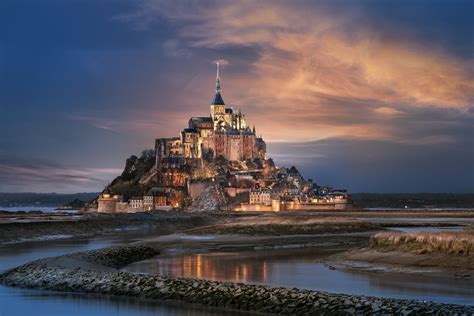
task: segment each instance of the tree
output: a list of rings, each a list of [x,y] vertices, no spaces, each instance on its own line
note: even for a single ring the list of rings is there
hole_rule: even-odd
[[[153,149],[147,149],[143,150],[141,154],[141,158],[154,158],[155,156],[155,150]]]

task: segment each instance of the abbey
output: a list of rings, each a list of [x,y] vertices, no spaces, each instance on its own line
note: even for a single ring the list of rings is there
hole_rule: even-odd
[[[214,98],[210,106],[210,115],[205,117],[191,117],[188,123],[188,127],[183,129],[178,137],[156,139],[155,144],[156,161],[157,166],[163,158],[170,158],[172,157],[190,159],[200,159],[204,157],[210,157],[215,158],[222,157],[230,161],[241,161],[258,158],[264,159],[266,155],[266,145],[261,137],[257,137],[255,127],[251,128],[246,124],[245,115],[241,111],[235,112],[231,106],[227,107],[221,94],[221,86],[219,74],[219,64],[217,64],[216,86]]]
[[[348,210],[353,206],[349,193],[345,190],[336,190],[326,186],[319,186],[311,179],[305,179],[294,166],[290,168],[278,167],[266,153],[266,145],[262,137],[257,137],[255,127],[250,128],[243,113],[226,105],[222,96],[218,63],[214,98],[210,105],[210,114],[204,117],[191,117],[186,128],[182,129],[178,136],[169,138],[159,138],[155,140],[155,151],[144,151],[141,157],[131,156],[127,161],[123,173],[107,186],[97,200],[96,209],[100,212],[131,212],[157,210],[184,209],[191,212],[207,210],[220,211],[226,210],[243,211],[288,211],[303,210],[307,211],[328,209],[333,210]]]

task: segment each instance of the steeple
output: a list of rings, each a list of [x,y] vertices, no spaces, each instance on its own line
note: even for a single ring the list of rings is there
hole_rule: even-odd
[[[219,63],[217,60],[216,65],[217,65],[216,82],[216,88],[215,95],[213,100],[212,105],[225,105],[224,101],[221,95],[221,87],[219,73]]]
[[[220,93],[221,91],[220,81],[219,72],[219,63],[217,60],[216,65],[217,65],[216,82],[216,93]]]

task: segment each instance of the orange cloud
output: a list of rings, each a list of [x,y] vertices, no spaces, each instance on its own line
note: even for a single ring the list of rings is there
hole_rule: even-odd
[[[403,115],[405,113],[401,111],[390,107],[379,107],[375,109],[374,108],[374,112],[381,115],[389,117],[398,117]]]
[[[295,140],[310,140],[334,137],[346,137],[396,141],[400,139],[400,126],[388,125],[386,120],[368,122],[366,116],[374,113],[381,117],[398,117],[405,112],[398,109],[401,104],[405,108],[420,109],[426,108],[453,109],[464,112],[472,108],[474,97],[474,79],[463,61],[409,40],[395,40],[383,37],[363,26],[354,26],[348,16],[335,16],[322,9],[315,11],[296,6],[289,2],[222,1],[205,7],[192,3],[169,5],[162,2],[150,1],[144,6],[143,15],[158,14],[166,17],[178,26],[181,40],[191,43],[191,47],[217,48],[232,45],[258,48],[259,55],[250,73],[230,79],[223,77],[224,95],[238,96],[236,91],[246,91],[233,100],[240,103],[247,113],[258,116],[258,128],[273,140]],[[279,129],[274,129],[275,122],[279,122]]]

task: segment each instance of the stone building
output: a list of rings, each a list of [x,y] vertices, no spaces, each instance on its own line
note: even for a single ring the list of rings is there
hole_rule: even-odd
[[[98,201],[98,212],[103,213],[115,213],[116,209],[116,204],[121,201],[121,197],[118,195],[113,195],[105,193],[99,196]]]
[[[178,137],[157,139],[155,143],[156,159],[157,167],[164,158],[177,157],[188,159],[200,159],[207,154],[212,154],[212,158],[222,157],[232,161],[242,161],[248,159],[265,158],[266,154],[266,145],[264,141],[261,137],[257,137],[255,127],[251,129],[247,124],[245,116],[240,110],[236,111],[230,106],[226,106],[221,93],[221,86],[219,74],[219,64],[217,64],[216,87],[214,98],[210,106],[210,115],[206,117],[191,117],[188,122],[188,127],[182,130]]]
[[[257,189],[251,189],[249,193],[249,204],[262,205],[268,206],[272,205],[272,194],[271,190],[264,188],[261,188]]]
[[[158,209],[167,206],[167,199],[166,194],[164,189],[156,188],[152,188],[143,198],[143,207],[145,211],[149,211]]]
[[[129,205],[130,209],[134,210],[141,211],[144,209],[144,201],[143,197],[133,197],[129,199]]]

